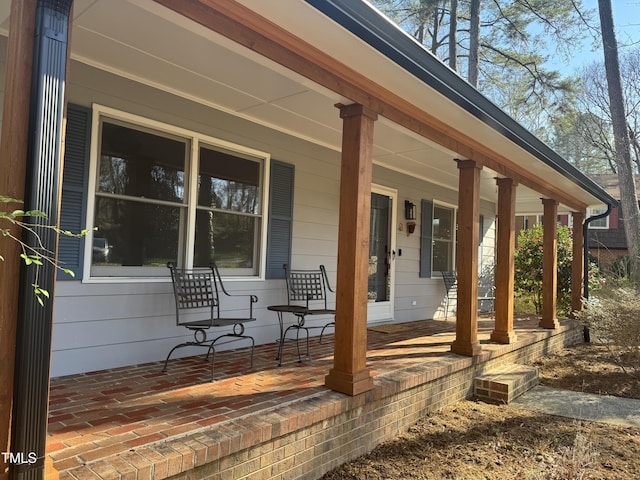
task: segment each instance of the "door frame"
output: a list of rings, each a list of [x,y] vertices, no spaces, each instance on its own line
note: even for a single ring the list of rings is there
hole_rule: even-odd
[[[391,208],[389,224],[390,257],[389,262],[389,301],[368,303],[367,313],[367,323],[386,323],[393,320],[395,316],[394,312],[395,296],[395,268],[396,246],[398,199],[398,190],[394,188],[378,184],[372,183],[370,192],[391,197]]]

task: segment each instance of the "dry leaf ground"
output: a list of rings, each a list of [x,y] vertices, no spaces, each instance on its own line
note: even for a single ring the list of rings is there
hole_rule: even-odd
[[[640,479],[640,430],[588,422],[541,414],[504,405],[498,406],[472,401],[464,401],[427,416],[396,439],[380,446],[372,452],[325,475],[323,480],[364,479],[370,480],[429,479],[553,479]],[[539,361],[541,385],[640,399],[640,378],[624,372],[613,362],[605,347],[594,344],[581,344]]]

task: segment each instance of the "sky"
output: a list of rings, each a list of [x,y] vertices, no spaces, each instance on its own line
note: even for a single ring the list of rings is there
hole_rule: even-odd
[[[620,37],[627,35],[633,37],[637,42],[640,37],[640,0],[612,0],[612,5],[614,20],[617,32]],[[590,7],[597,8],[597,0],[584,0],[584,3]],[[621,41],[624,39],[620,38],[617,40]]]
[[[616,35],[619,47],[634,42],[640,47],[640,0],[611,0],[613,13],[613,18],[616,31]],[[601,39],[598,39],[599,51],[591,51],[593,45],[591,40],[586,40],[583,48],[581,52],[577,52],[573,59],[569,65],[570,69],[577,69],[587,64],[597,61],[603,61],[603,55],[601,49]],[[595,10],[594,21],[599,25],[598,8],[598,4],[597,0],[583,0],[584,6],[589,9]]]

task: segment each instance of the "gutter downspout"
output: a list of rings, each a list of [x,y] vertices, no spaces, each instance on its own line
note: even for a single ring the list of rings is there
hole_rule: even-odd
[[[28,232],[22,237],[25,243],[37,249],[40,243],[52,256],[57,254],[58,234],[47,226],[58,225],[63,144],[65,95],[72,0],[37,0],[33,52],[33,71],[30,100],[29,135],[27,150],[27,169],[25,181],[25,210],[40,210],[46,214],[46,218],[32,217],[34,234]],[[41,480],[44,476],[46,447],[54,292],[56,267],[46,262],[38,269],[22,265],[19,288],[12,425],[11,430],[11,451],[17,456],[10,466],[9,472],[11,480]],[[34,283],[48,291],[50,295],[41,306],[34,292]]]
[[[612,210],[613,206],[612,204],[607,204],[607,209],[604,213],[592,216],[586,219],[583,225],[583,237],[584,241],[583,248],[584,276],[583,281],[583,297],[588,300],[589,298],[589,270],[588,251],[589,247],[588,224],[594,221],[609,216]],[[583,330],[584,340],[586,343],[590,343],[590,334],[588,326],[584,326],[584,332]]]

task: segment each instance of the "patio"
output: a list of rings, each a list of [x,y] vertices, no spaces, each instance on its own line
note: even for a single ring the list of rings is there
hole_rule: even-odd
[[[254,369],[247,372],[247,350],[220,353],[216,362],[216,382],[210,384],[210,364],[200,356],[171,360],[168,373],[161,373],[161,362],[58,378],[51,380],[48,451],[62,479],[113,478],[159,479],[179,475],[185,478],[316,478],[332,468],[367,451],[401,431],[424,414],[472,395],[472,379],[478,371],[507,362],[523,363],[581,340],[582,330],[575,320],[562,320],[558,330],[538,329],[538,319],[522,318],[514,321],[518,342],[508,346],[488,342],[494,320],[481,317],[478,327],[483,353],[474,359],[449,352],[455,332],[455,321],[423,321],[400,324],[388,334],[368,329],[368,365],[375,379],[373,391],[352,398],[325,388],[323,379],[332,365],[332,334],[319,345],[316,338],[311,340],[311,359],[298,364],[294,342],[285,345],[283,367],[276,367],[277,343],[256,347]]]

